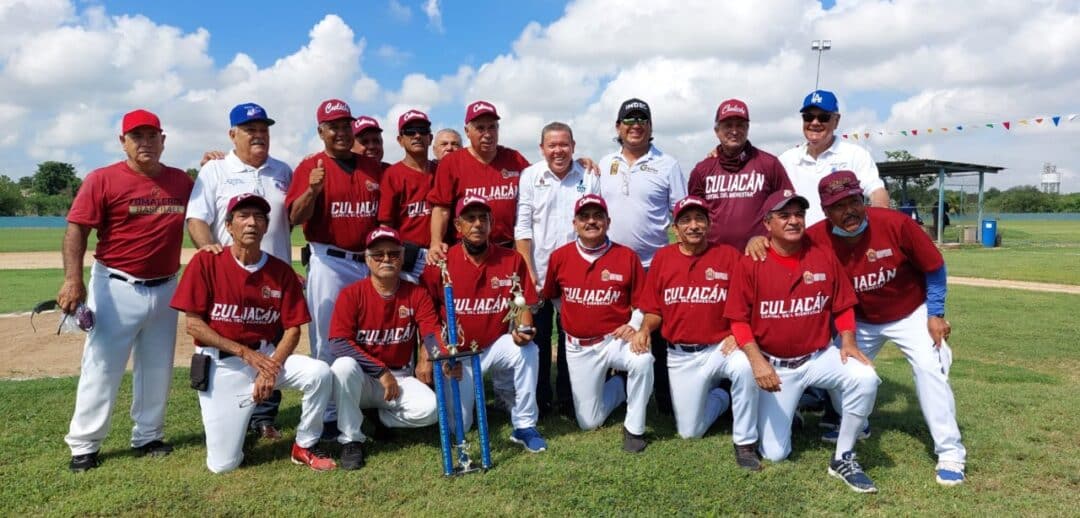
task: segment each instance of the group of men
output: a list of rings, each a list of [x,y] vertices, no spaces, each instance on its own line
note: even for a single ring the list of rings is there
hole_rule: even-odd
[[[536,425],[543,413],[572,415],[582,429],[597,429],[624,401],[623,449],[634,454],[646,450],[646,407],[654,394],[661,414],[673,415],[681,438],[701,437],[730,405],[735,462],[749,471],[789,456],[792,424],[804,388],[825,389],[839,418],[823,438],[837,443],[828,471],[858,492],[877,491],[853,454],[856,441],[866,436],[879,381],[871,362],[886,340],[895,341],[914,368],[918,396],[939,456],[935,480],[946,486],[964,482],[965,458],[947,377],[951,356],[944,317],[945,271],[941,255],[914,221],[888,209],[888,196],[868,152],[834,137],[840,114],[835,94],[820,89],[807,95],[800,110],[806,144],[776,157],[749,143],[749,107],[738,98],[720,102],[713,121],[719,145],[686,176],[675,159],[652,144],[653,116],[649,104],[635,97],[620,104],[615,123],[619,149],[597,161],[575,158],[572,128],[552,122],[540,131],[541,162],[530,165],[521,152],[499,145],[500,116],[492,103],[477,100],[465,109],[465,149],[447,129],[434,136],[428,115],[412,109],[398,117],[398,141],[406,156],[394,165],[383,162],[382,129],[373,117],[355,116],[343,100],[325,100],[316,110],[317,132],[325,147],[291,168],[269,156],[271,117],[256,103],[241,104],[230,111],[230,153],[210,153],[195,182],[159,161],[165,138],[157,116],[139,109],[124,116],[120,140],[128,159],[89,174],[73,205],[64,242],[65,280],[57,299],[68,313],[84,300],[98,318],[86,341],[75,411],[68,436],[72,472],[95,468],[126,360],[135,351],[132,448],[141,455],[168,455],[162,427],[179,310],[197,347],[191,367],[207,437],[207,466],[216,473],[239,467],[246,429],[269,439],[281,438],[274,422],[280,387],[299,389],[304,397],[291,460],[321,471],[339,466],[319,444],[321,438],[341,444],[340,468],[357,469],[365,464],[363,420],[373,419],[377,429],[429,426],[437,420],[430,356],[445,351],[440,329],[448,318],[442,283],[451,281],[460,342],[481,348],[481,365],[514,427],[509,439],[536,453],[548,448]],[[292,274],[289,232],[299,224],[307,241],[306,278]],[[460,413],[470,429],[473,404],[470,365],[446,372],[463,383]],[[99,235],[88,295],[82,279],[82,257],[91,228]],[[199,250],[178,281],[180,245],[185,227]],[[308,324],[311,358],[293,355],[303,325]],[[516,297],[523,297],[529,309],[514,315]],[[444,141],[433,160],[428,155],[433,140]],[[554,391],[551,372],[553,355],[557,360]]]

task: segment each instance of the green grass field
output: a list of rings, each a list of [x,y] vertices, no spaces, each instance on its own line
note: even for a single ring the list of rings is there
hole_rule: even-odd
[[[950,275],[1069,284],[1080,284],[1080,223],[1073,221],[1003,221],[999,230],[1002,236],[1002,248],[967,247],[943,251]]]
[[[60,251],[64,232],[63,228],[2,228],[0,232],[0,253],[19,252],[25,252]],[[292,231],[291,238],[293,245],[299,246],[305,243],[301,227],[297,227]],[[96,243],[96,232],[91,232],[88,241],[88,249],[92,250]],[[189,248],[193,246],[185,231],[183,246]]]
[[[857,495],[824,473],[831,449],[817,440],[816,416],[808,416],[808,429],[797,436],[792,459],[752,474],[739,471],[732,461],[729,421],[717,424],[703,440],[678,440],[671,422],[649,413],[650,447],[640,456],[621,452],[620,410],[600,431],[580,432],[571,422],[555,417],[539,423],[549,442],[549,451],[533,456],[505,439],[510,430],[506,414],[491,411],[494,471],[450,480],[442,478],[435,429],[399,433],[396,441],[369,446],[368,466],[357,472],[315,473],[288,462],[289,439],[255,445],[241,470],[220,477],[205,469],[205,451],[195,392],[187,387],[186,370],[176,370],[166,430],[177,451],[165,459],[135,459],[128,451],[130,379],[123,386],[113,418],[113,430],[103,447],[103,467],[78,476],[67,472],[68,451],[62,440],[74,402],[75,378],[0,381],[0,417],[6,424],[0,432],[0,504],[8,515],[222,514],[329,515],[364,512],[400,515],[538,515],[809,514],[928,515],[932,516],[1071,515],[1080,507],[1080,376],[1075,369],[1080,357],[1075,341],[1080,325],[1072,316],[1076,296],[962,287],[951,289],[950,310],[956,359],[951,373],[965,445],[969,451],[968,484],[957,488],[940,488],[933,480],[933,448],[915,398],[909,366],[891,347],[876,362],[883,382],[872,422],[875,434],[857,447],[862,461],[882,492],[876,495]],[[299,415],[299,393],[287,391],[280,421],[291,438]]]

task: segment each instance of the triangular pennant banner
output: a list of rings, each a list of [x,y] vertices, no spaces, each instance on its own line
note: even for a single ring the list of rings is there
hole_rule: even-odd
[[[1036,118],[1034,119],[1037,124],[1041,124],[1042,123],[1044,119],[1040,117],[1041,118]]]
[[[1075,114],[1070,114],[1068,117],[1068,121],[1072,121],[1079,115]]]
[[[1008,121],[1003,121],[1002,124],[1006,130],[1009,130],[1010,128],[1010,122]]]
[[[852,134],[852,138],[855,140],[858,140],[858,134]]]
[[[1026,119],[1022,119],[1018,121],[1018,122],[1023,125],[1028,125],[1028,121]]]
[[[899,132],[905,136],[909,135],[908,134],[907,131],[902,130]]]
[[[919,131],[914,129],[910,131],[913,136],[917,136],[918,135],[917,131]]]
[[[994,124],[992,123],[988,123],[984,125],[989,128],[994,128]]]
[[[941,130],[943,132],[947,132],[948,130],[948,128],[942,127]]]
[[[929,128],[925,131],[928,133],[932,133],[933,129],[931,128]]]
[[[1053,123],[1055,127],[1058,126],[1061,118],[1061,116],[1053,116],[1052,119]]]
[[[864,137],[867,139],[871,138],[870,137],[870,133],[866,132],[868,133],[864,133]]]
[[[961,131],[965,128],[961,125],[959,125],[955,128],[959,131]]]
[[[842,134],[842,138],[847,139],[848,139],[848,134]]]

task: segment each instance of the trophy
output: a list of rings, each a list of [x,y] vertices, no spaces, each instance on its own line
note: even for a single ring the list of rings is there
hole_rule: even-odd
[[[534,334],[535,330],[532,326],[528,326],[520,324],[520,315],[524,312],[528,310],[528,306],[521,283],[521,278],[516,272],[510,277],[511,283],[510,293],[512,297],[509,302],[509,309],[502,321],[508,323],[508,332],[517,332],[521,334],[530,335]]]

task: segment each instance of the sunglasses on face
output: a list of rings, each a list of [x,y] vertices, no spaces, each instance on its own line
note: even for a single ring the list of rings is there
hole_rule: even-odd
[[[424,136],[431,135],[430,129],[426,128],[406,128],[401,131],[401,135],[408,137],[413,137],[419,135]]]
[[[644,125],[648,123],[650,119],[644,118],[625,118],[620,121],[623,125],[632,126],[637,124]]]
[[[803,121],[808,123],[814,121],[815,119],[821,123],[828,123],[832,118],[834,114],[827,112],[816,113],[803,112],[802,117]]]
[[[381,261],[385,259],[394,260],[401,258],[403,252],[395,250],[390,251],[369,251],[366,253],[367,257],[373,260],[377,261]]]

